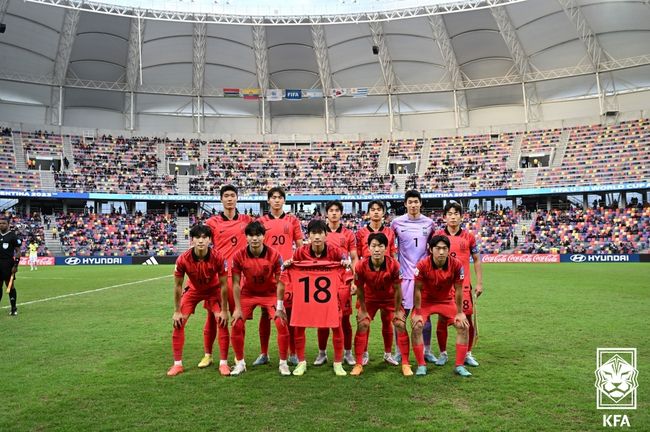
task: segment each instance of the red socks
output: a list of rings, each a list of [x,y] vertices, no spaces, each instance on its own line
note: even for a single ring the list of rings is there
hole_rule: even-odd
[[[183,349],[185,338],[184,330],[185,324],[184,322],[183,325],[180,329],[174,328],[172,335],[172,345],[173,351],[174,361],[181,361],[182,359]]]
[[[456,362],[455,366],[459,366],[464,365],[466,355],[468,351],[468,345],[464,345],[456,343]]]
[[[409,344],[409,337],[407,332],[397,331],[397,343],[401,353],[402,359],[402,365],[409,365],[409,351],[410,353]]]
[[[217,325],[216,320],[214,316],[211,312],[208,312],[206,320],[203,331],[204,347],[204,353],[213,353],[213,346],[215,339],[217,335]]]
[[[362,364],[362,360],[363,354],[367,349],[368,342],[369,336],[368,332],[361,333],[357,330],[354,341],[355,351],[355,355],[357,364]]]
[[[342,320],[342,327],[344,342],[344,350],[352,350],[352,338],[353,334],[352,327],[350,320],[350,315],[343,315]]]
[[[305,327],[294,327],[295,345],[296,354],[300,362],[305,361],[305,345],[306,341],[305,336]]]
[[[266,312],[263,312],[260,318],[259,325],[260,350],[260,352],[264,354],[268,354],[268,350],[271,331],[271,319]]]
[[[416,359],[416,361],[419,366],[426,365],[426,363],[424,357],[424,347],[423,343],[419,343],[421,344],[415,344],[413,345],[413,349]]]
[[[323,351],[326,350],[329,337],[329,329],[327,328],[318,328],[317,332],[318,338],[318,348]]]
[[[245,324],[244,320],[238,319],[234,324],[232,328],[231,343],[237,360],[241,360],[244,359],[244,352],[245,330]],[[221,337],[220,340],[221,343]]]
[[[438,344],[441,353],[442,352],[446,351],[447,347],[448,331],[448,327],[445,322],[438,320],[437,325],[436,332]]]
[[[278,333],[277,338],[278,347],[280,360],[287,360],[288,349],[289,343],[289,329],[288,324],[284,323],[281,319],[275,319],[275,325]],[[267,342],[267,349],[268,347],[268,340]]]

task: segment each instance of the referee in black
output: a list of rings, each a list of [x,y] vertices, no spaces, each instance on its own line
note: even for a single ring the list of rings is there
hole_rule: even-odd
[[[9,219],[5,214],[0,214],[0,301],[5,290],[4,287],[9,285],[12,275],[14,275],[14,282],[9,292],[9,296],[11,308],[10,315],[15,317],[17,314],[15,280],[15,273],[17,272],[20,259],[22,242],[17,236],[14,231],[9,230]]]

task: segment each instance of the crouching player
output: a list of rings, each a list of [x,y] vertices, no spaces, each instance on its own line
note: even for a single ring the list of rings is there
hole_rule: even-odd
[[[172,343],[174,359],[174,364],[167,372],[167,376],[174,376],[183,372],[182,355],[185,338],[184,329],[190,315],[194,313],[197,304],[203,300],[209,313],[213,314],[219,325],[219,332],[227,328],[228,321],[227,282],[227,272],[224,259],[219,252],[210,247],[212,232],[207,225],[195,225],[190,231],[193,247],[178,257],[174,273],[175,280],[174,293],[175,310],[173,316],[173,326]],[[221,375],[229,375],[229,370],[227,363],[222,362],[220,369]],[[189,279],[189,288],[183,293],[183,281],[186,273]]]
[[[239,250],[234,256],[232,270],[235,307],[232,317],[233,324],[231,341],[236,357],[236,363],[230,375],[239,375],[246,371],[246,364],[244,358],[245,321],[252,319],[255,307],[259,306],[267,312],[259,319],[268,319],[275,316],[277,307],[276,302],[276,296],[277,286],[282,266],[282,260],[279,253],[274,249],[264,244],[265,227],[259,221],[248,223],[245,229],[245,233],[248,246]],[[287,323],[279,318],[275,318],[279,351],[279,373],[284,376],[291,375],[287,362],[287,355],[289,340],[289,332]]]
[[[417,264],[415,274],[414,307],[411,319],[413,327],[412,337],[413,349],[418,365],[415,375],[426,375],[427,371],[424,354],[424,349],[422,332],[424,324],[432,314],[438,314],[456,327],[457,331],[455,374],[468,378],[471,374],[464,366],[465,359],[468,347],[468,330],[469,324],[462,308],[463,295],[462,286],[464,275],[463,266],[459,260],[449,256],[450,242],[446,236],[434,235],[428,240],[428,249],[431,255],[420,260]],[[456,290],[453,298],[452,290]]]
[[[359,307],[357,318],[357,331],[354,339],[356,363],[350,375],[357,376],[363,372],[362,359],[368,344],[368,332],[370,324],[379,309],[383,317],[387,317],[388,322],[393,321],[397,330],[397,336],[401,352],[409,353],[409,342],[404,323],[404,311],[402,306],[400,266],[396,259],[386,255],[386,250],[389,244],[387,236],[380,232],[373,232],[368,237],[368,246],[371,257],[364,257],[357,263],[355,274]],[[388,339],[384,337],[384,360],[392,359],[392,335]],[[402,371],[405,376],[413,375],[408,358],[408,354],[402,356]]]

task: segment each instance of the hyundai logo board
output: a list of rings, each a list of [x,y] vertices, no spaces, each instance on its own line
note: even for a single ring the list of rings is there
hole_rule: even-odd
[[[614,262],[619,263],[636,262],[640,262],[640,256],[637,254],[563,254],[561,257],[561,262],[582,263],[605,263]]]
[[[84,265],[122,265],[131,264],[132,260],[131,256],[108,257],[102,256],[83,256],[81,257],[75,256],[69,257],[56,257],[56,265],[65,265],[69,266]]]

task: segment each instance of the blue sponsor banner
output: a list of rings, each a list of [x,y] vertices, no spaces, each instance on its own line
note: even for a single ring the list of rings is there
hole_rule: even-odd
[[[132,262],[132,256],[69,256],[67,257],[55,257],[55,265],[64,265],[68,266],[87,265],[130,265]]]
[[[535,195],[554,194],[590,193],[590,192],[616,191],[650,189],[650,182],[646,181],[645,182],[625,183],[602,185],[571,186],[547,188],[512,189],[507,191],[507,196]]]
[[[648,182],[625,183],[609,185],[595,185],[568,187],[545,188],[484,190],[478,191],[456,191],[422,192],[422,199],[500,197],[513,197],[531,195],[566,194],[611,191],[640,190],[650,189],[650,181]],[[181,202],[220,202],[220,196],[216,195],[176,194],[171,195],[163,194],[126,194],[95,192],[83,193],[39,191],[28,191],[0,190],[0,197],[9,198],[79,199],[86,200],[127,201],[158,201]],[[349,201],[353,200],[368,201],[375,199],[388,200],[403,200],[404,193],[394,194],[361,194],[325,194],[291,195],[287,197],[287,202],[315,202],[333,200]],[[239,202],[266,202],[266,195],[239,195]]]
[[[285,89],[285,93],[284,98],[288,100],[301,100],[302,98],[302,90],[300,89]]]
[[[88,199],[89,194],[87,193],[54,192],[48,191],[26,191],[4,190],[0,190],[0,197],[11,198],[71,198]]]
[[[625,262],[623,263],[632,262],[640,262],[640,254],[562,254],[560,258],[560,262],[573,263],[595,263],[614,262],[618,263]]]

